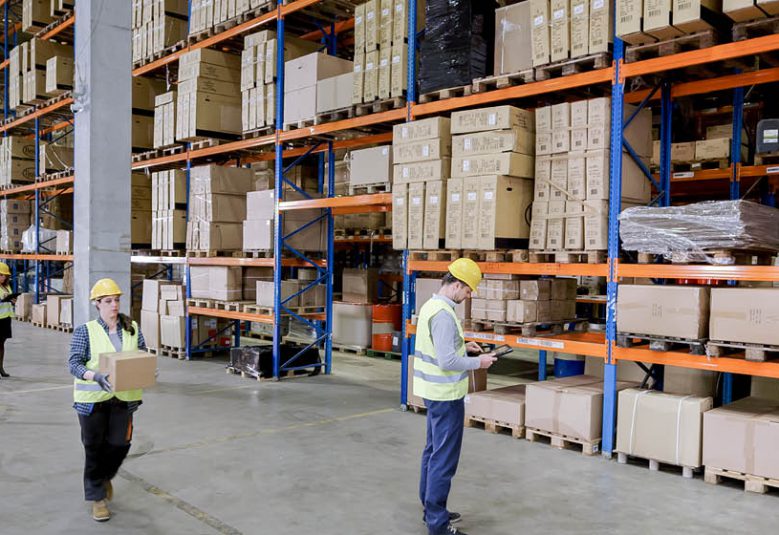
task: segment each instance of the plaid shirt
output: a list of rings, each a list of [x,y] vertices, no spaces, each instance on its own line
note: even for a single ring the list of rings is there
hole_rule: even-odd
[[[91,358],[91,353],[88,330],[86,324],[76,327],[73,334],[68,362],[71,375],[79,379],[83,379],[84,374],[88,371],[86,364]],[[93,409],[94,403],[74,403],[73,407],[78,414],[86,416],[90,415]],[[141,351],[146,349],[145,339],[138,328],[138,347]],[[142,402],[137,400],[136,402],[128,402],[129,412],[134,412]],[[97,322],[108,333],[108,327],[102,319],[98,317]],[[123,330],[117,329],[118,335],[121,341]]]

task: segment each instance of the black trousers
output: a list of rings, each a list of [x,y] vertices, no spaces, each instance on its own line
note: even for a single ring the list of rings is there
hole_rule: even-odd
[[[106,498],[105,482],[111,480],[116,474],[130,449],[133,427],[133,414],[129,411],[127,403],[115,398],[110,400],[95,404],[92,412],[89,416],[79,415],[82,441],[85,452],[84,483],[85,499],[89,501],[97,501]]]

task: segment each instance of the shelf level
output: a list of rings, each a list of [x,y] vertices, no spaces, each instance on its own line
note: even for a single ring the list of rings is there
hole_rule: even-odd
[[[760,281],[779,281],[779,266],[733,265],[701,265],[679,264],[634,264],[618,263],[617,268],[617,277],[624,277],[679,279],[704,279],[727,280]]]
[[[11,197],[28,193],[32,193],[36,190],[66,185],[72,185],[74,182],[74,176],[70,176],[57,179],[38,182],[32,184],[15,187],[3,190],[0,190],[0,197]],[[63,193],[68,191],[66,189]]]
[[[0,259],[11,260],[49,261],[53,261],[72,262],[74,259],[74,255],[70,254],[69,255],[51,254],[0,254]]]
[[[279,211],[303,210],[308,209],[324,209],[331,208],[335,210],[359,208],[362,211],[371,211],[370,209],[375,207],[386,208],[391,207],[392,201],[392,193],[378,193],[373,194],[338,197],[322,198],[294,201],[285,201],[279,203]]]
[[[275,265],[274,258],[254,258],[232,257],[219,257],[201,258],[177,256],[153,256],[135,255],[131,257],[131,263],[142,264],[177,264],[195,266],[216,266],[239,267],[264,267],[273,268]],[[284,258],[281,263],[285,267],[296,267],[301,268],[312,267],[310,263],[297,258]],[[326,264],[323,260],[312,260],[322,268]]]
[[[66,106],[70,106],[73,102],[73,98],[71,96],[43,108],[38,109],[28,114],[11,121],[0,127],[0,133],[3,133],[28,122],[33,121],[37,118],[44,116]]]
[[[245,321],[274,324],[274,316],[231,311],[219,310],[210,308],[187,306],[188,315],[198,315],[233,320]],[[324,314],[298,314],[310,319],[324,320]]]
[[[606,277],[608,273],[608,264],[571,264],[549,263],[515,263],[479,262],[478,264],[483,273],[549,276],[591,276]],[[446,272],[450,263],[446,261],[430,261],[410,260],[408,264],[408,271]]]

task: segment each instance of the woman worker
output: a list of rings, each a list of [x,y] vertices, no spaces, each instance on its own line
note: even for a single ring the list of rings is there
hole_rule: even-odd
[[[11,273],[8,264],[0,262],[0,377],[6,378],[10,376],[4,369],[5,343],[7,339],[12,337],[11,323],[14,314],[13,307],[16,299],[8,299],[12,294],[12,290],[10,284]]]
[[[93,287],[90,294],[90,300],[94,301],[99,314],[99,318],[76,328],[73,334],[69,359],[70,372],[74,377],[74,407],[78,415],[85,454],[84,483],[85,499],[92,502],[92,518],[100,523],[111,518],[106,502],[112,499],[113,491],[111,480],[117,473],[130,448],[133,428],[133,414],[141,403],[142,390],[113,391],[109,376],[98,373],[99,355],[103,353],[146,349],[144,339],[135,321],[119,312],[121,290],[115,281],[101,278]]]

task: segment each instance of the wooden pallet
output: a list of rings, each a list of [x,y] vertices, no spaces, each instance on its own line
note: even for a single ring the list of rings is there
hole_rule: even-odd
[[[274,315],[274,308],[245,303],[242,307],[242,312],[249,314],[254,314],[268,316]],[[303,307],[285,307],[300,315],[305,314],[312,314],[321,313],[325,307],[322,306],[307,306]],[[288,315],[286,312],[282,315]]]
[[[606,262],[607,255],[607,251],[599,250],[595,251],[529,251],[529,259],[531,263],[564,263],[569,264],[576,263],[601,264]]]
[[[495,89],[500,89],[528,83],[535,81],[535,70],[531,68],[514,73],[478,78],[473,81],[472,90],[473,93],[479,93]]]
[[[187,305],[190,306],[206,308],[218,310],[239,312],[243,311],[245,305],[254,303],[251,301],[228,301],[209,299],[191,298],[187,300]]]
[[[186,255],[186,251],[182,249],[174,249],[170,250],[160,250],[156,252],[158,252],[160,256],[177,257],[183,257]]]
[[[311,119],[306,119],[298,121],[293,123],[285,124],[283,128],[284,131],[292,131],[290,130],[309,128],[314,126],[317,124],[315,118],[309,118]]]
[[[406,107],[406,99],[403,97],[391,97],[384,99],[378,99],[371,102],[356,104],[352,107],[352,116],[361,116],[383,112]]]
[[[363,356],[367,354],[368,348],[362,346],[352,345],[346,345],[333,343],[332,346],[333,350],[336,350],[345,353],[349,353],[354,354],[359,356]]]
[[[701,263],[706,264],[727,265],[772,265],[773,259],[775,252],[763,251],[733,250],[719,249],[721,250],[681,252],[672,252],[670,260],[672,264],[697,264]],[[637,252],[637,262],[640,264],[649,264],[662,262],[666,257],[661,254],[642,252]]]
[[[682,173],[694,173],[695,171],[708,170],[725,170],[730,167],[730,163],[728,159],[709,159],[707,160],[700,160],[683,162],[681,161],[672,162],[671,166],[673,175],[672,178],[687,178]]]
[[[472,85],[466,85],[464,86],[460,86],[438,90],[426,93],[419,96],[419,103],[421,104],[458,97],[469,96],[472,91]]]
[[[185,257],[202,258],[225,257],[241,257],[243,253],[240,251],[235,251],[231,250],[227,251],[221,250],[191,250],[187,249],[185,253]]]
[[[572,449],[576,451],[581,449],[581,454],[591,456],[597,454],[600,450],[600,439],[593,441],[588,441],[575,437],[550,432],[530,427],[525,428],[526,439],[531,442],[545,442],[558,449]]]
[[[574,319],[538,322],[519,323],[494,321],[475,319],[464,320],[464,330],[475,332],[479,332],[492,331],[496,334],[509,334],[513,332],[521,332],[524,337],[535,337],[541,334],[548,335],[558,335],[564,333],[566,325],[573,323],[584,325],[586,320],[580,319]]]
[[[69,168],[64,170],[53,173],[45,173],[37,177],[36,178],[36,182],[40,183],[70,177],[74,175],[74,168]]]
[[[349,106],[351,107],[342,108],[321,113],[316,116],[314,120],[315,124],[318,125],[331,122],[353,118],[355,115],[354,106]]]
[[[157,350],[157,356],[164,356],[172,358],[176,358],[179,360],[185,360],[187,356],[185,348],[176,348],[169,346],[161,345]]]
[[[426,407],[412,404],[413,403],[407,403],[406,406],[407,410],[412,411],[417,414],[426,412]]]
[[[628,63],[648,59],[673,55],[686,51],[708,48],[718,44],[721,40],[716,31],[712,29],[708,29],[703,31],[685,35],[666,40],[636,45],[627,47],[625,53],[626,62]]]
[[[486,431],[495,434],[507,431],[513,438],[520,439],[525,437],[525,427],[480,417],[466,415],[464,425],[467,428],[482,428]]]
[[[348,192],[349,196],[380,193],[388,193],[392,191],[391,182],[384,182],[382,183],[369,184],[348,186]]]
[[[720,483],[723,478],[744,481],[744,491],[761,494],[765,494],[770,488],[779,489],[779,480],[757,476],[739,472],[706,466],[704,473],[704,482],[716,485]]]
[[[461,250],[439,250],[421,251],[415,250],[413,251],[409,251],[409,260],[432,261],[453,261],[463,256]]]
[[[588,71],[606,68],[610,66],[611,62],[611,53],[607,52],[602,52],[580,57],[556,62],[541,66],[535,68],[535,80],[540,81],[556,77],[566,76],[583,72]]]
[[[373,349],[367,349],[367,356],[372,357],[379,358],[383,358],[386,360],[392,360],[396,359],[400,360],[402,358],[402,354],[400,353],[389,351],[381,351]]]
[[[34,183],[33,181],[26,181],[14,180],[13,182],[0,185],[0,190],[5,190],[12,189],[17,187],[24,186]]]
[[[138,162],[145,161],[158,158],[162,156],[162,151],[158,149],[154,149],[146,151],[132,154],[132,163]]]
[[[274,250],[244,250],[243,252],[247,258],[274,258]]]
[[[755,362],[765,362],[779,357],[779,346],[770,346],[754,344],[747,344],[735,342],[715,341],[710,340],[706,345],[706,355],[710,357],[719,357],[727,355],[731,353],[743,351],[745,360]]]
[[[706,355],[706,339],[700,339],[694,340],[671,337],[664,337],[634,333],[628,333],[618,332],[616,341],[617,347],[628,348],[635,346],[635,339],[639,339],[643,343],[649,342],[649,350],[666,352],[681,347],[686,347],[691,355]]]
[[[264,137],[273,134],[274,128],[273,126],[266,126],[243,132],[242,135],[242,139],[254,139],[260,137]]]
[[[49,325],[45,323],[34,322],[30,321],[32,325],[40,328],[44,328],[55,331],[67,333],[72,333],[73,329],[72,325],[58,324],[60,325]]]
[[[779,33],[779,17],[774,17],[751,21],[735,23],[732,28],[732,37],[733,41],[740,41],[752,38]]]
[[[629,458],[635,460],[639,459],[643,461],[648,461],[648,467],[650,471],[659,471],[661,464],[665,466],[671,466],[682,469],[682,476],[688,479],[693,478],[694,472],[700,469],[700,467],[693,467],[671,464],[673,463],[667,463],[626,454],[627,453],[618,452],[618,464],[627,464]]]

